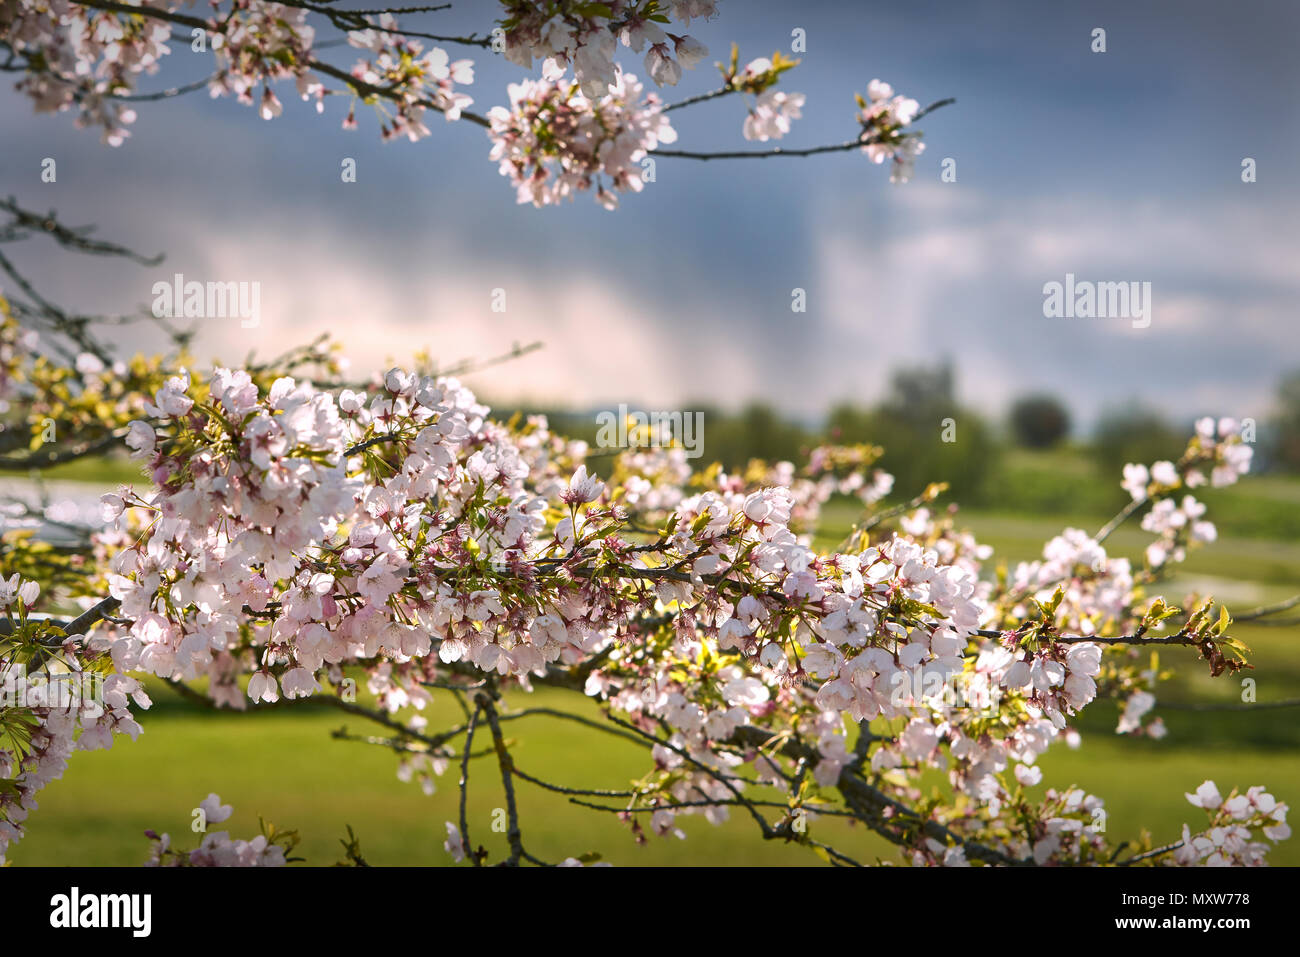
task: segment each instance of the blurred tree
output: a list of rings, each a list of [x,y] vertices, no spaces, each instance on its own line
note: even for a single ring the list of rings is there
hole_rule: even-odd
[[[1017,442],[1023,447],[1035,449],[1051,448],[1057,444],[1068,434],[1070,427],[1069,413],[1062,403],[1053,396],[1041,394],[1021,397],[1012,406],[1010,417],[1011,426]]]
[[[946,363],[934,368],[901,368],[890,375],[890,391],[874,411],[846,404],[833,408],[828,421],[832,441],[869,442],[883,446],[885,450],[880,466],[895,475],[895,497],[906,498],[920,492],[929,481],[948,481],[955,496],[968,503],[978,503],[984,498],[986,480],[996,453],[990,429],[979,415],[958,405],[952,368]]]
[[[735,473],[753,458],[798,461],[807,449],[820,442],[867,442],[885,447],[881,467],[894,474],[896,494],[906,499],[918,493],[931,481],[946,481],[963,501],[974,504],[985,502],[986,479],[997,453],[991,430],[981,417],[956,403],[953,371],[947,364],[932,368],[900,369],[891,374],[889,393],[874,410],[844,403],[831,411],[825,432],[782,417],[772,405],[753,401],[738,412],[726,412],[706,403],[686,403],[684,413],[703,412],[703,456],[691,462],[697,469],[717,461]],[[545,413],[556,431],[594,443],[596,435],[595,413],[526,406],[519,409],[520,413]]]
[[[1274,422],[1274,457],[1279,466],[1290,471],[1300,471],[1300,370],[1296,370],[1284,376],[1279,384],[1277,397],[1278,414]]]
[[[783,419],[771,405],[753,401],[738,414],[726,414],[710,408],[704,408],[703,437],[703,458],[693,463],[697,466],[719,461],[729,470],[734,471],[744,467],[752,457],[770,461],[799,460],[801,451],[812,444],[812,435],[796,423]]]
[[[1095,433],[1093,445],[1097,465],[1103,475],[1110,476],[1117,475],[1126,463],[1150,464],[1159,460],[1177,460],[1186,446],[1184,434],[1173,429],[1156,411],[1136,407],[1109,411],[1103,414]]]
[[[726,412],[711,404],[697,402],[685,404],[680,411],[686,415],[703,414],[702,456],[691,461],[694,468],[701,468],[719,461],[728,471],[735,472],[744,468],[753,457],[775,462],[783,460],[796,461],[816,442],[817,433],[796,423],[782,418],[773,406],[759,402],[750,403],[739,412]],[[597,413],[617,409],[613,404],[600,409],[579,411],[534,405],[501,403],[495,406],[503,421],[515,412],[522,414],[544,414],[555,431],[568,437],[582,440],[596,448],[598,437]],[[648,411],[632,406],[629,411]]]

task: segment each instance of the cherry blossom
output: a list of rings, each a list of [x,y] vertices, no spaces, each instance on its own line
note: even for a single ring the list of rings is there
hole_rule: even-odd
[[[891,182],[905,182],[910,178],[916,158],[926,147],[916,135],[901,132],[917,118],[920,108],[919,101],[895,93],[892,85],[874,78],[868,86],[868,99],[858,98],[864,143],[861,148],[871,161],[878,164],[891,159]]]
[[[285,865],[297,839],[293,832],[260,834],[249,840],[233,839],[227,831],[209,831],[206,826],[223,822],[231,817],[234,809],[229,805],[222,805],[218,796],[213,792],[199,804],[205,815],[204,833],[197,847],[187,853],[173,846],[171,836],[167,833],[145,832],[152,842],[151,855],[144,865],[152,867],[280,867]]]
[[[673,86],[680,80],[683,69],[692,69],[707,53],[707,47],[688,35],[669,33],[653,10],[654,4],[637,0],[620,0],[604,5],[610,16],[585,11],[578,5],[541,3],[536,0],[505,0],[505,55],[510,61],[531,70],[535,58],[544,60],[543,75],[546,80],[559,80],[571,65],[577,86],[586,98],[599,101],[618,82],[617,47],[621,44],[637,54],[646,49],[644,65],[647,74],[660,86]],[[716,0],[693,0],[687,3],[672,3],[665,9],[688,26],[692,19],[712,17],[716,12]]]
[[[632,74],[621,74],[600,99],[591,100],[573,84],[560,80],[525,81],[509,86],[511,108],[495,107],[489,113],[493,146],[490,156],[499,163],[500,172],[515,185],[518,201],[539,206],[557,203],[576,192],[593,189],[597,200],[609,209],[617,206],[617,192],[638,192],[645,186],[640,161],[660,143],[672,143],[677,137],[655,94],[642,95],[642,86]]]
[[[760,140],[779,139],[789,132],[792,120],[800,118],[805,98],[803,94],[790,94],[777,90],[769,90],[759,95],[744,123],[744,137],[749,140]]]

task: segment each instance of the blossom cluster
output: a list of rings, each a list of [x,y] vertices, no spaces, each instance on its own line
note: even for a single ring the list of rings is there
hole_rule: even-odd
[[[280,79],[294,79],[299,93],[304,100],[316,95],[318,111],[323,109],[324,86],[309,73],[314,31],[307,23],[308,10],[272,2],[237,0],[228,16],[219,20],[213,16],[208,22],[218,72],[209,83],[210,94],[215,97],[232,94],[244,105],[255,105],[254,90],[260,83],[262,91],[258,104],[260,116],[267,121],[281,114],[282,106],[269,84]]]
[[[1203,519],[1207,507],[1188,493],[1176,499],[1178,489],[1192,489],[1209,484],[1217,488],[1233,484],[1249,470],[1254,449],[1241,438],[1242,425],[1229,417],[1216,421],[1207,417],[1196,422],[1196,433],[1187,451],[1177,464],[1163,459],[1149,466],[1131,463],[1125,466],[1122,485],[1136,503],[1153,502],[1142,520],[1142,529],[1158,534],[1158,538],[1147,547],[1146,558],[1149,568],[1159,568],[1171,560],[1182,561],[1188,543],[1212,543],[1218,535],[1212,522]],[[1209,480],[1204,473],[1209,468]]]
[[[1243,794],[1233,790],[1225,800],[1213,781],[1207,780],[1193,793],[1185,794],[1189,803],[1206,811],[1209,818],[1209,825],[1205,831],[1194,834],[1189,825],[1184,825],[1180,844],[1174,853],[1174,862],[1184,865],[1203,864],[1209,866],[1256,866],[1264,863],[1270,845],[1258,839],[1255,832],[1273,842],[1288,839],[1292,833],[1286,821],[1288,806],[1278,801],[1261,787],[1251,787]]]
[[[188,0],[131,1],[139,13],[100,9],[71,0],[1,0],[0,38],[17,58],[18,86],[42,113],[79,109],[78,124],[101,127],[105,142],[120,146],[136,118],[132,103],[171,97],[206,87],[212,97],[232,96],[268,121],[283,113],[277,86],[291,81],[300,97],[322,114],[326,95],[348,94],[351,103],[341,125],[355,129],[357,100],[377,110],[382,138],[418,141],[430,134],[425,114],[432,109],[451,121],[463,118],[487,128],[493,143],[490,156],[515,188],[519,202],[544,206],[588,188],[605,208],[615,208],[620,192],[639,191],[646,181],[642,161],[659,146],[676,140],[663,103],[615,60],[621,46],[643,57],[644,75],[660,87],[674,85],[708,53],[704,45],[672,24],[711,18],[716,12],[716,0],[616,0],[602,5],[550,0],[504,0],[504,16],[491,39],[436,37],[441,42],[500,48],[508,60],[530,69],[541,58],[540,75],[508,86],[509,104],[480,115],[469,110],[474,101],[464,90],[474,79],[474,62],[421,42],[419,32],[402,30],[392,11],[339,11],[261,0],[230,0],[228,10],[215,0],[206,19],[187,12]],[[781,75],[799,62],[777,52],[740,66],[734,45],[729,67],[720,63],[723,87],[673,105],[672,109],[739,92],[751,99],[741,129],[746,140],[765,142],[783,138],[802,114],[804,94],[775,89]],[[860,97],[861,147],[876,164],[892,157],[891,181],[905,181],[922,146],[918,133],[902,131],[919,114],[917,103],[875,79],[869,86],[870,103]],[[211,49],[215,67],[211,78],[163,90],[139,90],[140,77],[154,74],[173,43],[182,43],[187,28],[194,53]],[[308,18],[323,16],[346,35],[347,44],[364,52],[347,73],[316,55],[332,41],[320,40]]]
[[[117,147],[129,136],[128,126],[137,118],[134,110],[115,96],[131,90],[137,77],[157,73],[160,59],[169,52],[171,26],[160,20],[124,18],[117,14],[81,6],[66,0],[8,0],[0,5],[0,34],[11,49],[33,65],[18,82],[17,88],[31,99],[37,112],[78,110],[77,125],[99,127],[104,142]],[[180,8],[179,0],[170,0],[159,5],[166,10]]]
[[[1187,452],[1179,462],[1159,461],[1150,466],[1130,463],[1124,467],[1124,480],[1121,484],[1136,503],[1171,492],[1181,486],[1194,488],[1206,485],[1205,467],[1210,467],[1209,483],[1217,488],[1231,485],[1248,472],[1253,455],[1253,448],[1242,440],[1242,424],[1233,418],[1214,419],[1207,417],[1197,420],[1195,436]]]
[[[509,86],[510,108],[494,107],[488,115],[493,146],[489,157],[499,163],[500,172],[514,184],[519,202],[540,206],[557,203],[576,192],[595,188],[595,198],[609,210],[618,206],[617,192],[639,192],[644,185],[641,161],[661,143],[673,143],[677,137],[653,92],[642,97],[643,86],[633,74],[620,74],[603,95],[592,100],[572,82],[558,79],[526,80]]]
[[[218,794],[212,793],[198,805],[202,815],[204,836],[197,847],[187,852],[173,846],[170,834],[145,831],[152,843],[150,856],[144,865],[152,867],[279,867],[285,865],[296,842],[296,835],[290,832],[278,834],[272,829],[249,840],[233,839],[227,831],[208,831],[206,826],[224,822],[233,815],[232,805],[221,805]]]
[[[350,74],[369,88],[385,90],[396,105],[396,114],[381,127],[384,140],[403,135],[414,142],[428,135],[429,131],[423,122],[423,114],[429,106],[441,111],[449,122],[459,119],[463,110],[473,104],[472,98],[455,87],[473,83],[473,62],[465,58],[453,61],[444,49],[435,47],[425,50],[420,42],[397,33],[396,19],[387,13],[380,17],[380,28],[349,32],[348,41],[351,46],[368,50],[372,58],[357,61]],[[354,107],[344,120],[344,128],[354,128],[356,124]]]
[[[323,98],[329,92],[314,54],[315,30],[308,22],[309,9],[265,0],[233,0],[229,8],[200,21],[185,12],[182,0],[161,0],[141,6],[139,16],[87,7],[68,0],[8,0],[0,5],[0,35],[25,61],[26,72],[17,87],[32,99],[39,113],[79,109],[78,124],[102,127],[104,141],[115,146],[123,143],[137,114],[129,105],[141,76],[157,74],[161,58],[170,52],[174,23],[189,25],[199,43],[210,44],[216,70],[206,85],[212,97],[232,95],[268,120],[280,115],[283,107],[273,85],[280,81],[293,81],[302,100],[315,100],[317,112],[323,111]],[[372,54],[356,64],[351,73],[368,102],[381,95],[395,105],[395,115],[382,127],[385,139],[402,133],[415,140],[427,134],[421,118],[426,107],[440,110],[452,121],[473,101],[455,86],[472,83],[473,72],[470,60],[452,61],[444,49],[434,47],[426,51],[421,43],[400,33],[395,17],[385,13],[369,29],[349,31],[347,42]],[[350,111],[343,124],[355,126],[355,113]]]
[[[1012,570],[1008,599],[1013,602],[1011,613],[1013,617],[1023,617],[1029,609],[1032,599],[1047,599],[1058,585],[1065,582],[1065,590],[1057,612],[1065,627],[1086,635],[1094,634],[1107,621],[1123,620],[1134,599],[1134,576],[1131,564],[1127,558],[1109,555],[1103,545],[1087,532],[1076,528],[1068,528],[1045,544],[1042,559],[1018,563]]]
[[[13,407],[12,401],[18,397],[20,384],[25,377],[24,373],[35,354],[39,338],[35,330],[23,327],[12,317],[8,302],[0,295],[0,414],[8,412]]]
[[[102,674],[105,658],[102,646],[83,637],[44,632],[39,619],[29,617],[42,592],[37,582],[14,575],[0,581],[0,609],[11,628],[0,661],[0,810],[0,865],[4,864],[8,848],[23,837],[27,816],[38,808],[37,794],[62,775],[73,752],[111,748],[115,734],[125,734],[134,740],[142,730],[130,711],[131,704],[146,710],[151,702],[137,679],[117,673]],[[69,700],[56,692],[66,678],[80,682],[84,674],[101,672],[97,695]]]
[[[724,89],[754,95],[754,100],[743,124],[743,134],[746,139],[764,141],[781,138],[790,131],[792,120],[799,119],[806,97],[800,93],[787,93],[774,88],[781,75],[799,62],[785,58],[777,51],[772,58],[762,57],[751,60],[741,69],[738,65],[738,51],[733,47],[731,68],[723,70]]]
[[[759,95],[744,122],[743,134],[746,139],[763,141],[782,138],[791,129],[791,121],[801,117],[801,109],[805,101],[805,95],[798,93],[789,93],[773,89]]]
[[[901,132],[918,116],[920,106],[917,100],[901,95],[895,95],[892,85],[874,78],[868,86],[868,96],[865,100],[859,96],[859,120],[862,126],[862,150],[873,163],[880,164],[887,159],[891,160],[891,182],[905,182],[911,177],[916,159],[926,148],[918,135]]]
[[[1139,688],[1127,698],[1116,730],[1118,734],[1143,735],[1157,740],[1164,737],[1167,733],[1163,720],[1157,717],[1144,725],[1142,720],[1155,707],[1156,699],[1151,692]]]
[[[618,80],[621,71],[614,59],[620,44],[639,54],[645,50],[644,67],[647,75],[659,86],[676,86],[684,69],[693,69],[709,50],[688,34],[675,34],[662,27],[670,21],[657,7],[670,11],[673,17],[688,26],[693,19],[706,19],[716,14],[716,0],[670,0],[666,6],[649,0],[617,0],[598,6],[564,2],[558,3],[535,0],[505,0],[506,17],[503,22],[506,59],[531,71],[535,59],[543,59],[542,76],[545,81],[559,81],[572,66],[574,80],[586,98],[599,101]]]

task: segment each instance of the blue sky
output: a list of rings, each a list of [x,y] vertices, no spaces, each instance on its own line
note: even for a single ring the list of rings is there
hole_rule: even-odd
[[[1295,308],[1300,298],[1296,120],[1298,6],[1284,2],[878,3],[720,1],[720,17],[691,29],[712,54],[664,98],[670,102],[717,85],[712,63],[738,41],[743,60],[788,48],[793,27],[807,31],[807,51],[782,86],[808,96],[788,146],[844,141],[855,133],[853,96],[877,76],[924,103],[953,95],[959,102],[922,120],[927,146],[911,183],[895,186],[858,152],[733,163],[661,158],[656,182],[609,214],[585,196],[556,209],[517,206],[478,126],[430,121],[431,138],[383,144],[363,108],[360,131],[342,132],[343,97],[319,116],[284,88],[285,114],[269,124],[235,102],[198,95],[142,106],[130,140],[113,150],[63,116],[38,116],[6,85],[0,96],[0,191],[150,251],[167,250],[168,262],[156,271],[21,252],[22,264],[71,305],[110,312],[148,303],[151,283],[179,271],[189,278],[260,281],[264,319],[257,329],[205,319],[198,350],[236,362],[252,349],[269,353],[329,329],[363,369],[426,347],[449,361],[543,339],[546,350],[471,381],[488,396],[589,406],[619,404],[665,410],[698,398],[734,405],[755,397],[807,418],[837,401],[877,399],[894,364],[953,360],[963,401],[996,415],[1020,392],[1048,389],[1066,398],[1086,425],[1104,408],[1146,403],[1182,420],[1203,413],[1264,416],[1278,375],[1300,364]],[[1152,323],[1143,330],[1121,320],[1046,320],[1041,287],[1070,273],[1083,280],[1152,282]],[[735,97],[672,113],[682,149],[742,149],[743,101]],[[476,49],[475,111],[506,102],[505,85],[522,71]],[[434,32],[486,31],[497,6],[482,0],[408,22]],[[181,47],[149,89],[204,76],[208,59]],[[58,183],[39,182],[40,160],[58,159]],[[340,183],[341,158],[357,159],[358,183]],[[1258,182],[1240,182],[1242,157],[1258,161]],[[792,288],[807,289],[808,312],[790,312]],[[491,289],[507,289],[507,313],[490,311]],[[956,160],[957,183],[939,182],[944,157]],[[1106,29],[1107,53],[1090,52],[1093,28]],[[336,48],[329,59],[348,67],[354,54]],[[639,57],[623,55],[624,66],[641,76]]]

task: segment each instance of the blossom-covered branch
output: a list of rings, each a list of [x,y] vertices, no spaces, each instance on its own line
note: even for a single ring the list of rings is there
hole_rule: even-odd
[[[349,11],[308,0],[218,0],[207,18],[186,11],[183,0],[57,0],[4,0],[0,5],[0,48],[8,52],[5,70],[22,74],[17,86],[41,112],[78,111],[78,125],[100,127],[105,143],[121,146],[137,118],[135,105],[207,88],[214,97],[233,96],[269,120],[283,112],[278,88],[286,81],[321,113],[327,96],[345,96],[350,103],[342,126],[355,129],[358,102],[376,110],[383,139],[428,137],[427,111],[483,127],[492,139],[491,157],[513,184],[520,201],[544,206],[589,189],[609,209],[619,193],[641,190],[647,181],[645,161],[652,155],[701,159],[806,156],[859,148],[875,163],[892,160],[891,180],[906,180],[923,145],[912,123],[951,100],[941,100],[924,110],[879,80],[870,81],[867,98],[858,95],[858,133],[847,142],[810,148],[712,152],[660,149],[677,139],[666,113],[733,94],[749,101],[741,127],[745,140],[782,139],[800,116],[805,95],[778,89],[779,80],[799,62],[777,53],[741,64],[734,45],[729,64],[719,64],[723,87],[667,106],[618,60],[620,49],[639,57],[644,76],[657,87],[676,86],[709,52],[685,27],[718,14],[716,0],[619,0],[597,5],[559,0],[503,0],[498,21],[489,33],[452,36],[399,26],[398,18],[437,13],[441,5]],[[531,72],[540,59],[540,73],[508,86],[509,104],[476,113],[466,89],[474,82],[474,63],[425,42],[488,50]],[[209,77],[154,91],[138,89],[140,78],[157,73],[177,43],[214,56]],[[316,38],[320,27],[337,31],[361,56],[349,69],[319,55],[335,43]]]
[[[474,696],[467,726],[401,750],[404,773],[433,785],[462,732],[462,787],[468,787],[473,728],[509,718],[496,701],[540,684],[578,691],[601,701],[606,721],[650,744],[656,771],[628,800],[634,835],[643,810],[654,833],[673,834],[692,812],[717,820],[741,807],[767,839],[797,840],[842,865],[855,859],[807,831],[828,797],[920,862],[1087,863],[1113,853],[1089,822],[1101,804],[1079,792],[1055,792],[1031,805],[1022,790],[1042,777],[1035,760],[1105,685],[1123,690],[1123,661],[1103,664],[1104,649],[1124,643],[1194,644],[1216,674],[1243,666],[1227,614],[1206,601],[1189,611],[1141,599],[1128,568],[1081,533],[1069,532],[1046,550],[1047,562],[1021,565],[1000,595],[979,575],[988,551],[922,506],[901,514],[877,505],[881,481],[862,481],[877,450],[819,449],[801,475],[782,467],[743,478],[716,471],[701,487],[678,448],[627,450],[606,463],[608,482],[587,471],[584,446],[555,436],[540,417],[502,426],[458,381],[391,370],[366,390],[324,391],[291,377],[218,368],[202,380],[185,370],[159,387],[126,437],[156,488],[106,494],[103,507],[114,528],[97,536],[110,593],[64,630],[52,619],[17,621],[13,647],[86,654],[115,675],[154,674],[176,683],[206,677],[211,701],[231,708],[322,695],[336,701],[353,673],[363,677],[381,722],[402,741],[413,726],[395,717],[441,691]],[[1200,428],[1178,470],[1143,487],[1155,516],[1204,467],[1226,482],[1245,469],[1234,430]],[[800,538],[830,494],[848,489],[889,519],[864,521],[842,549],[820,554]],[[954,803],[925,815],[915,808],[915,777],[940,761],[948,765]],[[1253,804],[1241,827],[1282,834],[1285,807],[1257,819]],[[516,808],[508,864],[529,861]],[[505,780],[515,777],[507,746],[494,734],[492,750]],[[1233,853],[1253,861],[1263,847],[1252,839]],[[463,835],[448,846],[481,863]],[[773,791],[788,810],[770,821]]]

